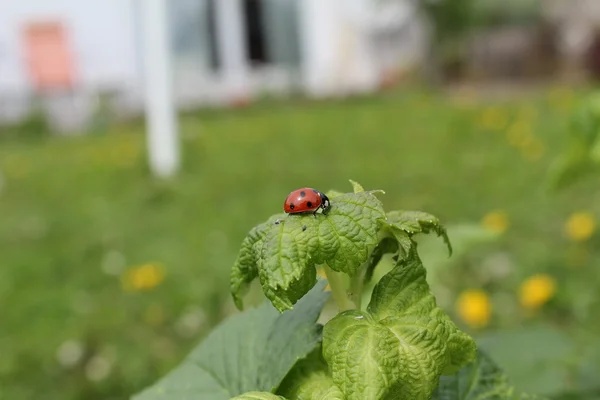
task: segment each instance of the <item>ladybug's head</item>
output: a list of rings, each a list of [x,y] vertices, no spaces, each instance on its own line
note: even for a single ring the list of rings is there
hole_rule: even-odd
[[[321,206],[324,214],[326,214],[328,210],[329,210],[331,206],[329,198],[323,193],[319,191],[320,192],[318,192],[321,199]]]

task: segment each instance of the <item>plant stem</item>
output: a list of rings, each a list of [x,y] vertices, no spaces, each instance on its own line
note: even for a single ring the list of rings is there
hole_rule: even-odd
[[[328,282],[330,287],[331,287],[332,295],[340,311],[344,311],[353,309],[357,308],[355,303],[350,299],[347,293],[346,284],[343,273],[336,272],[331,269],[327,264],[324,264],[323,268],[327,277]]]
[[[351,279],[350,284],[350,299],[355,306],[356,309],[360,310],[361,308],[362,297],[363,293],[364,273],[365,269],[364,268]]]

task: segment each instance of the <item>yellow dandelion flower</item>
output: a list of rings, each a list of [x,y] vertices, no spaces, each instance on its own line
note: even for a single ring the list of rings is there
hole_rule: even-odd
[[[483,217],[482,221],[482,225],[491,232],[500,234],[505,232],[509,226],[509,222],[508,215],[505,211],[501,210],[496,210],[490,212]]]
[[[163,268],[156,264],[149,263],[127,270],[122,277],[122,285],[124,290],[129,291],[141,291],[153,289],[164,281],[165,275]]]
[[[596,230],[596,223],[594,215],[588,212],[578,212],[571,215],[567,221],[565,225],[565,230],[567,235],[571,240],[576,241],[583,241],[589,239]]]
[[[514,122],[507,130],[506,134],[508,142],[511,146],[519,148],[523,148],[529,144],[533,141],[533,131],[531,126],[528,122],[521,120]]]
[[[520,287],[519,294],[520,304],[527,309],[537,309],[546,303],[553,297],[556,291],[556,283],[553,277],[545,274],[538,274],[533,276],[532,276],[523,282]]]
[[[481,127],[485,129],[494,130],[499,130],[505,127],[508,122],[508,117],[507,113],[503,110],[499,108],[495,107],[490,107],[483,112],[481,116],[480,123]]]
[[[318,268],[317,271],[317,275],[322,278],[325,279],[327,279],[327,276],[323,268]],[[328,283],[325,288],[325,291],[330,291],[331,289],[330,285]]]
[[[480,328],[484,327],[488,324],[491,317],[492,309],[491,303],[488,295],[484,291],[476,289],[469,289],[461,293],[457,301],[456,306],[457,312],[459,316],[465,323],[474,328]]]

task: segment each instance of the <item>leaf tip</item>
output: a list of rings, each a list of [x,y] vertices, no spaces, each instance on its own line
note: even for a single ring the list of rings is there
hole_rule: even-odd
[[[350,179],[349,181],[353,187],[354,193],[364,192],[365,191],[362,185],[355,181]]]
[[[448,252],[448,258],[450,258],[453,254],[453,248],[450,240],[445,229],[444,230],[442,234],[443,240],[446,245]]]
[[[273,306],[279,313],[283,313],[283,312],[291,310],[294,308],[292,303],[289,300],[281,298],[277,298],[275,299],[270,299]]]
[[[326,194],[329,199],[333,199],[339,196],[343,195],[343,193],[335,190],[329,190]]]
[[[233,298],[234,304],[239,311],[243,311],[244,310],[244,306],[242,298],[238,296],[234,295],[233,294]]]

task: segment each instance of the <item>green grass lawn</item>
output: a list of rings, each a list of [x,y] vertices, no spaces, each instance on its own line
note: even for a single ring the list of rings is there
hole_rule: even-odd
[[[505,210],[510,226],[501,240],[465,258],[457,268],[465,273],[450,283],[450,305],[460,290],[478,286],[490,291],[495,309],[502,311],[503,297],[516,296],[517,285],[533,273],[550,272],[559,282],[557,294],[547,308],[534,315],[494,315],[487,329],[493,332],[529,323],[551,323],[570,332],[590,317],[577,295],[597,287],[599,273],[590,271],[598,262],[597,238],[575,246],[564,236],[563,227],[570,214],[585,209],[600,217],[599,189],[584,183],[562,194],[549,194],[544,187],[548,167],[563,145],[569,114],[579,95],[573,92],[548,89],[492,104],[472,95],[465,99],[410,90],[345,101],[264,103],[242,110],[206,111],[182,116],[183,172],[172,182],[157,182],[147,174],[143,126],[136,124],[113,127],[107,135],[31,140],[5,140],[0,143],[0,172],[3,184],[0,193],[0,310],[0,399],[125,399],[169,370],[217,323],[234,310],[228,291],[228,274],[242,239],[251,227],[281,210],[288,192],[307,185],[322,190],[351,190],[348,179],[356,180],[368,189],[385,189],[382,199],[387,209],[418,209],[438,215],[444,223],[479,222],[490,210]],[[509,256],[513,267],[507,279],[480,282],[468,271],[498,252]],[[152,262],[165,274],[148,290],[131,291],[121,282],[127,270]],[[570,254],[579,251],[585,259],[581,266],[569,266]]]

